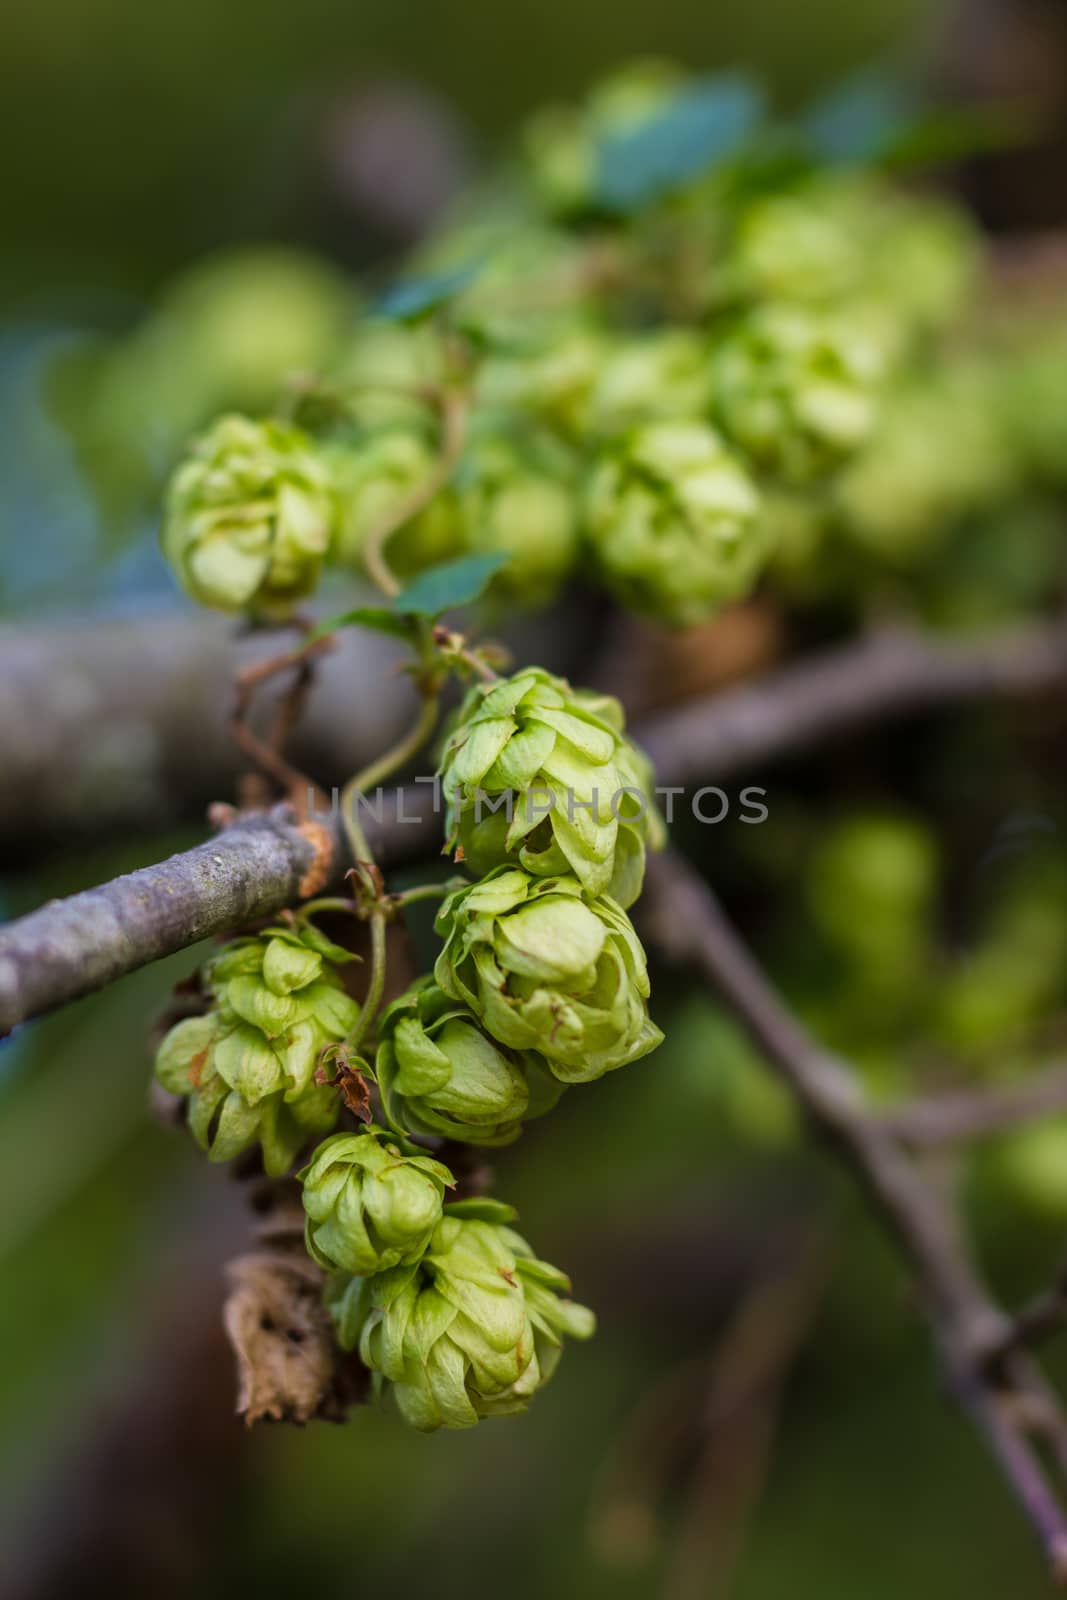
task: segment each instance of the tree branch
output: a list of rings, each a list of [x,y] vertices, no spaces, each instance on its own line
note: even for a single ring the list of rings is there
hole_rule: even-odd
[[[985,698],[1010,699],[1031,697],[1067,684],[1067,622],[1061,620],[1045,625],[1002,631],[964,642],[951,642],[905,630],[878,632],[806,660],[787,665],[761,678],[687,704],[636,731],[664,782],[681,784],[722,780],[879,719]]]
[[[212,800],[232,794],[245,761],[227,729],[234,675],[295,638],[238,632],[228,618],[174,616],[67,626],[0,625],[0,847],[22,861],[30,848],[111,831],[158,831],[203,811]],[[389,743],[410,718],[415,695],[409,682],[394,672],[403,651],[381,636],[348,629],[321,668],[316,686],[292,743],[293,760],[328,784],[341,781]],[[359,693],[361,684],[374,684],[373,693]],[[273,698],[263,695],[264,713]]]
[[[233,790],[241,761],[226,732],[226,692],[237,668],[264,655],[262,638],[233,639],[232,625],[215,618],[166,617],[146,623],[117,622],[69,628],[0,627],[0,847],[23,854],[28,846],[110,829],[167,825]],[[950,643],[903,630],[861,638],[641,723],[636,731],[666,783],[713,782],[752,770],[875,719],[988,696],[1005,699],[1030,697],[1067,684],[1067,624],[1056,622]],[[292,744],[293,761],[326,784],[341,781],[388,745],[409,720],[412,690],[389,671],[396,658],[388,642],[359,630],[348,630],[326,661]],[[574,664],[559,660],[557,637],[521,641],[520,658],[539,655],[566,673]],[[371,681],[377,686],[353,712],[353,684]]]
[[[726,919],[708,887],[676,855],[669,854],[650,866],[644,921],[656,943],[674,958],[690,961],[718,989],[817,1128],[829,1136],[880,1211],[915,1276],[948,1382],[981,1433],[1041,1541],[1054,1579],[1067,1582],[1067,1517],[1047,1481],[1029,1432],[1038,1426],[1061,1460],[1067,1459],[1067,1422],[1045,1382],[1027,1361],[1004,1358],[1012,1324],[986,1291],[969,1260],[955,1218],[940,1190],[929,1184],[904,1149],[894,1129],[867,1106],[851,1071],[819,1046],[792,1017]]]
[[[1006,697],[1032,695],[1067,681],[1067,624],[1057,623],[965,644],[945,644],[902,633],[876,635],[771,674],[765,679],[694,703],[636,730],[666,784],[719,778],[876,717],[988,695]],[[252,833],[227,834],[225,848],[218,841],[69,901],[53,904],[0,931],[0,1029],[9,1028],[198,940],[290,902],[303,873],[306,845],[273,822],[273,850],[263,854],[268,836]],[[406,791],[378,836],[385,851],[415,852],[431,838],[430,790],[425,786]],[[123,678],[138,676],[133,657],[119,656]],[[326,672],[336,671],[339,652],[327,663]],[[22,799],[34,811],[29,792]]]
[[[53,901],[0,931],[0,1034],[33,1017],[102,987],[129,972],[223,930],[272,913],[300,899],[302,886],[321,878],[337,845],[331,833],[320,825],[299,826],[282,809],[235,824],[198,847],[65,900]]]
[[[241,818],[206,843],[67,899],[49,902],[35,912],[0,928],[0,1037],[21,1023],[84,996],[141,967],[204,939],[266,916],[317,893],[344,869],[348,858],[339,816],[298,823],[287,806]],[[381,821],[368,822],[367,831],[379,859],[387,861],[426,852],[436,835],[432,788],[427,785],[382,800]]]
[[[1067,1111],[1067,1066],[1055,1066],[1020,1082],[998,1087],[950,1092],[925,1098],[890,1109],[882,1117],[882,1124],[913,1148],[929,1148],[964,1142],[1040,1119],[1054,1113]]]

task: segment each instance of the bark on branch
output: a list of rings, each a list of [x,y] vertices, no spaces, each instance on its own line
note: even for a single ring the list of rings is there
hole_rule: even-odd
[[[281,809],[237,823],[202,845],[88,891],[46,905],[0,931],[0,1036],[28,1019],[101,988],[129,972],[223,930],[272,913],[299,900],[302,886],[323,881],[338,846],[333,834],[319,825],[300,825]]]

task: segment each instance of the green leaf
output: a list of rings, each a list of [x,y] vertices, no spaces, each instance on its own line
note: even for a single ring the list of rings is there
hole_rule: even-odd
[[[637,127],[605,140],[600,146],[597,198],[607,210],[625,213],[642,206],[706,173],[720,162],[736,153],[761,123],[765,102],[759,85],[741,74],[725,74],[704,80],[676,96],[662,112]]]
[[[430,616],[471,603],[482,595],[492,577],[510,558],[508,554],[496,552],[462,558],[429,568],[419,575],[394,601],[397,612]]]
[[[815,104],[801,121],[814,155],[829,163],[882,163],[896,167],[918,167],[953,161],[983,151],[1025,142],[1036,133],[1024,107],[1010,104],[923,109],[911,87],[888,73],[872,70],[847,79]]]
[[[379,316],[404,321],[416,321],[435,312],[468,287],[481,272],[481,262],[474,262],[452,270],[397,284],[383,294],[374,309]]]
[[[362,607],[353,609],[324,620],[316,625],[307,636],[304,642],[305,647],[345,627],[360,626],[407,640],[413,636],[413,625],[410,618],[386,607]]]
[[[857,74],[836,85],[813,105],[801,121],[816,155],[831,163],[862,163],[879,159],[891,141],[914,121],[917,109],[913,93],[895,77],[873,68]]]

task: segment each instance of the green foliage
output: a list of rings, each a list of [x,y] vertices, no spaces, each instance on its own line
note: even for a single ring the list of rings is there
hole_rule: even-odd
[[[675,95],[664,108],[634,128],[607,134],[600,142],[594,202],[613,212],[631,212],[682,188],[711,171],[716,164],[735,154],[760,124],[764,100],[759,86],[741,76],[726,75],[696,83]]]
[[[380,297],[375,307],[377,315],[403,322],[417,322],[446,306],[476,280],[480,269],[477,263],[448,272],[404,282],[395,286]]]
[[[463,558],[427,569],[396,597],[395,604],[398,611],[430,617],[435,617],[446,611],[470,604],[483,593],[493,576],[508,561],[504,553],[487,553]]]

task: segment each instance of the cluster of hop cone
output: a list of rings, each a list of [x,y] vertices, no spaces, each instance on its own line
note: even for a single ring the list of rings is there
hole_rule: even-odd
[[[312,1159],[300,1170],[308,1252],[326,1273],[324,1290],[342,1348],[358,1349],[379,1394],[391,1396],[405,1419],[419,1429],[470,1426],[483,1417],[521,1411],[558,1363],[564,1335],[588,1339],[595,1325],[591,1311],[570,1301],[566,1274],[539,1259],[513,1227],[514,1209],[490,1199],[448,1200],[456,1178],[437,1153],[450,1143],[489,1147],[513,1142],[526,1120],[551,1110],[565,1090],[647,1055],[662,1038],[646,1012],[649,989],[645,955],[626,910],[641,892],[646,847],[660,836],[646,759],[625,736],[620,705],[533,667],[469,691],[445,747],[441,767],[450,847],[479,878],[448,893],[435,923],[443,942],[434,968],[380,1014],[374,1063],[358,1063],[376,1085],[382,1123],[354,1132],[334,1132],[343,1111],[340,1087],[323,1068],[359,1023],[360,1006],[346,991],[341,969],[354,956],[323,933],[309,912],[224,945],[203,971],[210,1009],[173,1026],[159,1048],[155,1072],[165,1089],[186,1098],[188,1128],[213,1160],[224,1161],[257,1147],[268,1175],[284,1176],[309,1147]]]

